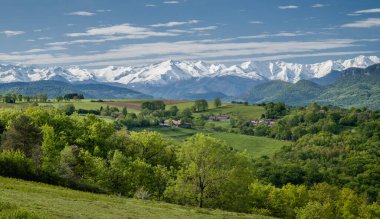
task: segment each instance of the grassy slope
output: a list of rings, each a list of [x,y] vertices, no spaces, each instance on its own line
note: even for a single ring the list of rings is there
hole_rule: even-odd
[[[215,132],[210,134],[213,137],[226,141],[229,145],[238,150],[242,151],[246,150],[252,157],[260,157],[264,155],[269,156],[273,154],[279,150],[282,146],[291,144],[287,141],[282,141],[269,138],[261,137],[230,133]]]
[[[186,207],[160,202],[135,200],[120,197],[87,193],[44,184],[0,177],[0,203],[9,203],[15,205],[29,212],[54,218],[166,218],[234,218],[238,219],[243,218],[270,218],[268,217],[226,212],[218,210],[211,210]],[[1,208],[0,210],[0,218],[1,216]]]
[[[249,120],[258,118],[262,117],[260,116],[265,113],[265,111],[264,107],[258,106],[247,106],[240,104],[226,104],[219,108],[214,108],[210,109],[207,113],[220,114],[225,114],[239,116],[243,119],[245,120]]]
[[[291,144],[290,142],[277,140],[269,138],[245,135],[232,133],[218,132],[204,132],[207,134],[218,139],[226,141],[229,145],[236,149],[240,151],[246,150],[252,157],[259,157],[265,155],[269,156],[278,151],[282,146]],[[145,130],[156,131],[167,137],[180,142],[193,135],[198,132],[203,132],[198,130],[193,129],[175,128],[148,128]],[[138,131],[142,129],[134,129]]]

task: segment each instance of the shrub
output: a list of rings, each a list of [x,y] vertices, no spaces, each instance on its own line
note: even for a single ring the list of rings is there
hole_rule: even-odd
[[[17,177],[26,179],[30,179],[34,174],[34,170],[32,167],[34,166],[32,160],[28,159],[25,155],[25,154],[18,150],[15,151],[7,150],[0,153],[0,175],[4,176],[13,177]]]

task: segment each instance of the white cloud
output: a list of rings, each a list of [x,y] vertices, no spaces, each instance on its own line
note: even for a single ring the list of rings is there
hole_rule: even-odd
[[[156,5],[154,4],[147,4],[144,6],[149,7],[156,7]]]
[[[353,55],[373,54],[377,52],[375,51],[369,51],[366,50],[362,51],[342,52],[333,52],[313,53],[292,54],[277,55],[271,56],[263,56],[252,58],[237,58],[223,59],[219,59],[213,60],[213,62],[224,63],[235,62],[239,61],[240,62],[249,60],[256,61],[273,61],[290,59],[297,58],[318,57],[334,56]]]
[[[374,9],[370,9],[355,11],[354,14],[358,14],[371,13],[380,13],[380,8],[372,8]]]
[[[80,33],[69,33],[65,35],[71,37],[92,36],[112,36],[119,35],[117,36],[123,35],[128,39],[141,39],[151,37],[172,36],[176,36],[176,34],[165,32],[159,32],[151,30],[150,28],[133,26],[133,25],[126,23],[127,24],[123,24],[106,27],[92,28],[88,29],[86,32]]]
[[[162,3],[167,4],[179,4],[179,1],[165,1]]]
[[[0,34],[4,34],[5,35],[8,37],[16,36],[18,35],[25,34],[25,32],[23,31],[16,31],[10,30],[6,30],[1,32],[0,33]]]
[[[39,53],[51,51],[59,51],[66,50],[66,48],[65,47],[55,46],[54,47],[42,48],[37,48],[24,51],[11,52],[13,53],[11,54],[17,54],[34,53]]]
[[[319,8],[324,7],[327,5],[321,4],[315,4],[311,6],[314,8]]]
[[[93,16],[96,14],[91,12],[85,11],[74,11],[76,12],[67,13],[67,15],[78,16]]]
[[[214,60],[222,58],[231,58],[248,56],[250,57],[265,56],[273,56],[286,54],[314,53],[338,49],[345,49],[359,46],[359,40],[347,39],[332,39],[320,41],[290,41],[284,42],[274,41],[252,42],[221,42],[214,39],[208,39],[210,40],[190,41],[164,42],[133,44],[129,44],[97,54],[75,55],[64,54],[56,55],[44,53],[29,55],[25,54],[23,55],[0,54],[0,60],[15,62],[22,62],[26,64],[81,64],[103,62],[101,63],[113,62],[119,60],[123,60],[127,63],[132,63],[136,60],[147,63],[151,62],[153,58],[163,60],[168,58],[185,60],[183,59],[195,59]]]
[[[167,30],[168,32],[179,33],[189,33],[190,34],[195,32],[196,31],[189,30],[175,29],[171,29]]]
[[[108,9],[100,9],[96,11],[100,13],[110,12],[113,10]]]
[[[355,21],[351,23],[344,24],[340,27],[349,28],[367,28],[376,27],[380,26],[380,18],[369,18],[365,20]]]
[[[110,41],[116,41],[130,39],[134,39],[133,36],[107,36],[99,39],[82,39],[69,41],[65,41],[48,43],[45,45],[52,46],[57,46],[70,45],[76,44],[95,43],[102,43]]]
[[[263,24],[263,22],[261,21],[251,21],[248,23],[253,24]]]
[[[171,27],[183,25],[187,25],[196,24],[200,22],[199,20],[191,20],[182,22],[174,21],[173,21],[165,23],[161,23],[150,25],[152,27]]]
[[[191,28],[191,30],[197,31],[201,31],[212,30],[219,28],[216,26],[206,26],[208,27],[203,27]]]
[[[283,10],[288,9],[295,9],[299,8],[299,6],[293,5],[287,5],[285,6],[279,6],[278,8]]]
[[[293,37],[302,36],[310,34],[313,34],[310,32],[279,32],[281,33],[269,34],[263,34],[248,36],[241,36],[233,38],[229,38],[233,40],[238,39],[262,39],[274,37]]]
[[[42,40],[49,40],[53,38],[49,37],[40,37],[37,39]]]

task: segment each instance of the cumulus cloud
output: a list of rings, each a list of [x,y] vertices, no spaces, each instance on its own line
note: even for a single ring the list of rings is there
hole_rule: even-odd
[[[154,27],[172,27],[176,26],[187,25],[196,24],[200,22],[199,20],[190,20],[188,21],[181,22],[175,21],[173,21],[165,23],[159,23],[151,25],[149,26]]]
[[[344,24],[340,27],[349,28],[367,28],[376,27],[380,26],[380,18],[368,18],[368,19],[356,21],[349,23]]]
[[[279,6],[278,8],[283,10],[290,9],[295,9],[299,8],[299,6],[293,5],[286,5],[284,6]]]
[[[25,32],[23,31],[16,31],[10,30],[6,30],[1,32],[0,33],[1,34],[3,34],[7,36],[8,37],[9,37],[25,34]]]
[[[91,12],[85,11],[74,11],[76,12],[71,12],[66,14],[66,15],[79,16],[93,16],[96,14]]]

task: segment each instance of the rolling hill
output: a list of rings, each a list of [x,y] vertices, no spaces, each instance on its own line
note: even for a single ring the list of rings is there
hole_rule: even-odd
[[[255,86],[251,91],[248,99],[253,102],[267,102],[271,101],[276,102],[280,101],[292,105],[307,105],[313,102],[315,102],[326,105],[333,105],[345,107],[366,107],[375,109],[380,107],[380,64],[376,64],[364,69],[358,68],[352,68],[339,72],[334,72],[334,80],[329,83],[323,83],[327,81],[323,77],[319,81],[310,81],[302,80],[294,84],[281,81],[273,81]],[[330,79],[333,76],[327,75]]]
[[[73,93],[71,92],[82,93],[87,98],[99,98],[122,99],[151,99],[153,96],[148,95],[123,87],[106,84],[96,83],[87,83],[77,84],[69,83],[61,81],[55,81],[49,80],[45,81],[27,82],[22,82],[0,83],[0,94],[11,93],[20,93],[24,95],[34,95],[38,93],[44,93],[48,94],[49,98],[53,98],[57,96],[62,96],[67,93]]]
[[[132,219],[143,218],[200,218],[211,219],[215,218],[248,219],[263,219],[272,217],[228,212],[217,210],[202,209],[186,207],[160,202],[129,199],[116,196],[111,196],[78,191],[73,190],[61,187],[53,186],[41,183],[29,182],[15,179],[0,177],[0,218],[14,218],[18,214],[19,218],[128,218]]]

